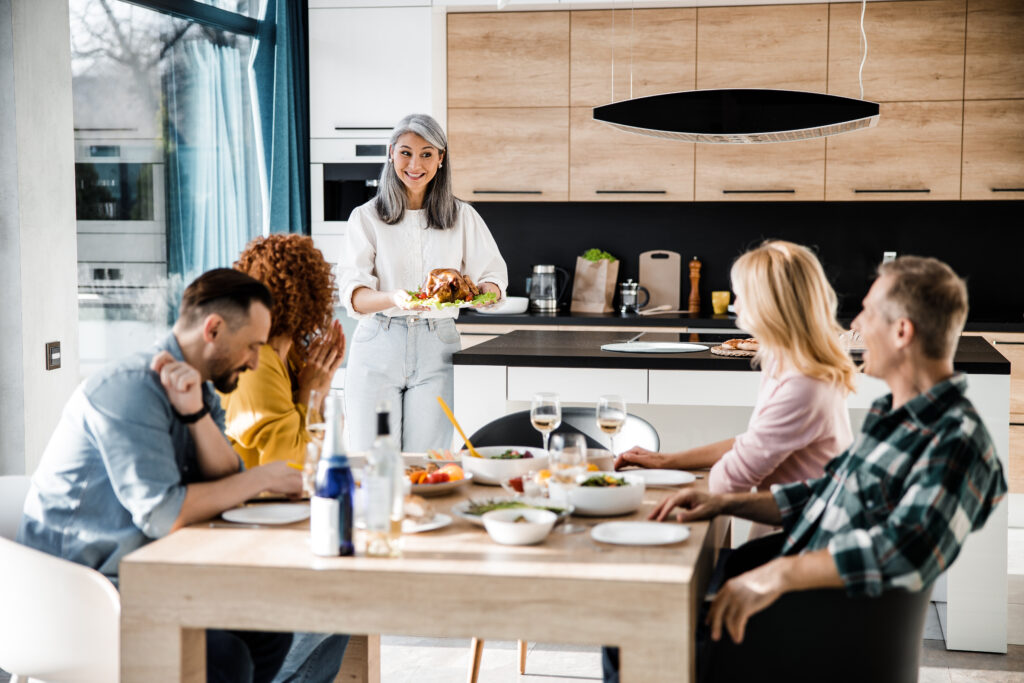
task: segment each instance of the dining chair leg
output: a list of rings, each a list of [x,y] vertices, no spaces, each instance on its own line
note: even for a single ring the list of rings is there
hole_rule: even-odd
[[[520,675],[525,675],[526,655],[527,657],[528,642],[523,640],[518,640],[519,666],[519,671]]]
[[[474,637],[471,644],[471,660],[467,679],[469,683],[477,683],[482,655],[483,646],[485,641]]]

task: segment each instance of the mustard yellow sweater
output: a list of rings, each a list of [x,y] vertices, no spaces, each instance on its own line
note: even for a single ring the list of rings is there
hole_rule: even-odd
[[[290,371],[276,351],[269,345],[262,345],[259,355],[259,364],[256,370],[241,373],[238,386],[234,392],[220,395],[226,418],[226,433],[233,448],[239,453],[247,468],[283,459],[303,465],[309,439],[306,429],[306,406],[295,402]]]

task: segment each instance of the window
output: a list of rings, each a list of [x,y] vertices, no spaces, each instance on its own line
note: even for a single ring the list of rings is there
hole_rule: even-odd
[[[262,207],[249,70],[252,38],[114,0],[70,0],[75,141],[81,372],[86,375],[110,360],[150,347],[155,339],[168,330],[184,284],[206,269],[230,265],[245,244],[262,230]],[[205,4],[254,17],[259,2],[242,0],[211,0]]]

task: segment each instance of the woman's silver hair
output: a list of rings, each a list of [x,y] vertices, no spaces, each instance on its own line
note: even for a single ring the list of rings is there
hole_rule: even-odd
[[[447,229],[453,226],[458,215],[460,201],[453,196],[447,138],[441,126],[432,116],[424,114],[411,114],[402,119],[393,130],[389,143],[389,158],[399,138],[406,133],[415,133],[444,154],[441,166],[427,188],[423,206],[426,211],[428,228]],[[393,163],[385,163],[381,173],[375,207],[379,216],[386,224],[393,225],[402,220],[407,207],[406,187],[398,176]]]

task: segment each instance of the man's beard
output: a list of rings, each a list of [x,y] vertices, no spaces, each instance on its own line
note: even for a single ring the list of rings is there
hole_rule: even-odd
[[[230,367],[226,359],[216,359],[211,373],[211,380],[217,391],[227,394],[233,392],[237,387],[240,375],[246,368],[245,365],[234,368]]]

